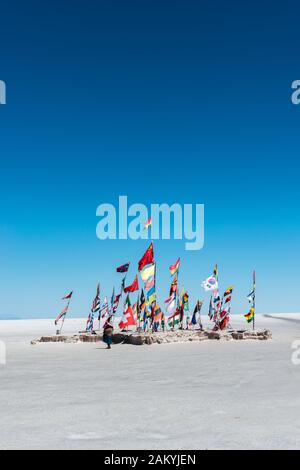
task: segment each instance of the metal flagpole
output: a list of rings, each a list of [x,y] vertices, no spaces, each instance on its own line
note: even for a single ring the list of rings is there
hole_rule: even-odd
[[[254,269],[253,274],[253,299],[252,306],[254,310],[253,315],[253,332],[255,329],[255,317],[256,299],[256,272]]]

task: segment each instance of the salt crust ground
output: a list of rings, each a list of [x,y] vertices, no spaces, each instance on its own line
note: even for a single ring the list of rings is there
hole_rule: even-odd
[[[7,366],[0,365],[0,449],[45,449],[138,449],[246,449],[300,449],[300,366],[292,363],[292,342],[300,337],[300,314],[283,314],[266,317],[257,315],[257,327],[271,329],[274,337],[269,341],[198,342],[154,345],[150,347],[138,347],[130,345],[115,345],[111,351],[105,351],[103,343],[87,344],[51,344],[29,345],[32,339],[56,332],[51,320],[0,321],[0,340],[7,344]],[[65,333],[75,333],[84,327],[84,320],[68,319],[65,325]],[[232,328],[244,327],[246,322],[240,317],[233,317]]]

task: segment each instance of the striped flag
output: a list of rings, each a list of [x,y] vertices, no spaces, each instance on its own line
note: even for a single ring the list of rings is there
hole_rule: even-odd
[[[90,313],[87,320],[86,329],[87,332],[92,332],[94,329],[94,314],[92,313]]]
[[[94,299],[92,304],[92,308],[91,310],[92,312],[96,312],[100,310],[100,285],[98,282],[96,293],[96,295]]]
[[[58,321],[63,317],[65,316],[68,310],[68,307],[70,306],[67,305],[58,316],[55,321],[55,325],[57,325]]]
[[[180,265],[180,259],[179,257],[175,264],[171,265],[169,268],[169,270],[171,274],[171,276],[173,276],[178,273]]]
[[[109,308],[108,301],[107,297],[105,297],[104,302],[101,307],[99,311],[98,321],[100,321],[100,314],[102,319],[103,318],[107,315],[109,314]]]
[[[144,282],[147,282],[149,279],[150,278],[155,276],[155,264],[153,263],[152,265],[144,268],[140,273],[141,277]]]
[[[155,276],[151,276],[145,283],[144,287],[146,288],[144,289],[151,289],[155,284]]]
[[[180,324],[181,318],[181,313],[179,309],[176,309],[175,313],[171,316],[168,319],[168,324],[170,328],[174,327],[179,324]]]
[[[146,229],[150,228],[150,227],[152,224],[152,218],[150,217],[144,224],[144,229]]]

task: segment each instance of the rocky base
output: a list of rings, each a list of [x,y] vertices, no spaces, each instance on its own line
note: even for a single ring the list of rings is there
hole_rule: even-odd
[[[126,332],[115,333],[112,341],[116,344],[123,343],[123,344],[144,345],[159,344],[194,341],[217,340],[223,340],[227,341],[236,340],[267,340],[272,338],[272,333],[268,330],[258,330],[254,331],[242,330],[234,330],[218,331],[206,330],[202,331],[198,330],[177,330],[173,331],[152,333]],[[55,342],[69,343],[88,342],[98,342],[103,340],[102,335],[98,334],[79,334],[71,336],[62,335],[44,336],[37,340],[32,341],[31,344]]]

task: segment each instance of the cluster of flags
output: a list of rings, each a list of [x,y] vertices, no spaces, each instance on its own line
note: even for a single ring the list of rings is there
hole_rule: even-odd
[[[219,272],[218,265],[215,265],[213,275],[208,278],[201,284],[203,289],[207,292],[212,290],[209,306],[209,310],[208,314],[210,319],[215,323],[215,329],[219,329],[223,330],[229,325],[230,319],[231,306],[232,294],[234,286],[228,287],[221,298],[219,287]]]
[[[116,295],[114,289],[109,303],[106,296],[101,304],[100,282],[97,284],[95,297],[93,299],[91,309],[87,319],[86,332],[94,332],[94,326],[95,314],[98,313],[99,329],[101,319],[105,318],[109,320],[116,315],[121,299],[124,294],[123,314],[118,326],[123,330],[136,324],[140,331],[142,322],[144,331],[148,331],[149,327],[156,332],[160,327],[163,331],[167,323],[170,329],[180,325],[182,329],[185,317],[187,326],[199,325],[202,330],[201,311],[204,302],[198,299],[190,321],[189,293],[182,287],[179,295],[179,282],[180,258],[168,268],[172,279],[168,297],[165,301],[165,311],[168,316],[166,321],[165,315],[157,301],[156,280],[156,264],[153,243],[151,243],[138,263],[138,273],[131,284],[126,285],[126,277],[130,266],[129,262],[116,268],[116,272],[124,275],[121,284],[120,293]],[[229,286],[221,297],[219,287],[219,270],[216,264],[212,275],[200,283],[205,292],[211,292],[208,315],[215,325],[215,329],[224,329],[230,324],[231,303],[234,286]],[[250,310],[244,317],[248,323],[253,322],[254,329],[256,288],[256,274],[254,270],[253,275],[253,286],[248,298],[250,305]],[[62,327],[69,307],[73,292],[71,292],[62,298],[67,300],[67,304],[55,320],[55,326],[62,319]],[[137,301],[132,305],[130,299],[130,294],[138,292]],[[140,292],[138,274],[140,275],[143,285]],[[152,222],[150,218],[145,224],[145,228],[149,228]]]

